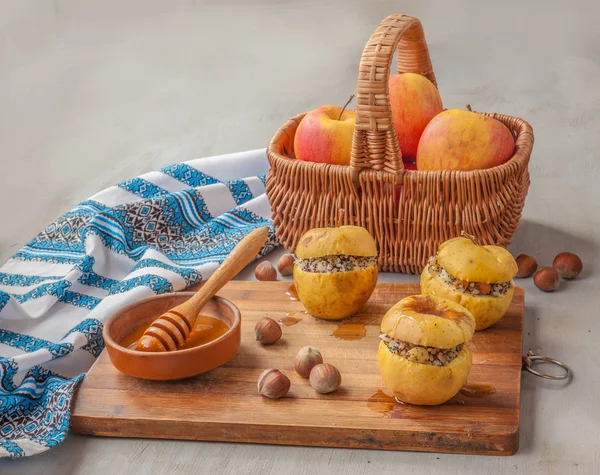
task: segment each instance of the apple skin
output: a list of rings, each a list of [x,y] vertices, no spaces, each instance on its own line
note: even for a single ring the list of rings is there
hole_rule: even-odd
[[[346,109],[338,121],[342,108],[335,105],[327,105],[316,109],[306,114],[298,126],[294,139],[294,149],[296,158],[304,161],[344,165],[349,165],[351,153],[353,136],[356,117],[356,112]]]
[[[413,73],[391,74],[389,81],[389,92],[392,117],[402,156],[416,156],[419,140],[428,123],[443,110],[442,100],[438,91],[434,84],[422,75]]]
[[[451,109],[438,114],[427,126],[420,140],[416,161],[418,170],[472,170],[492,168],[508,161],[514,154],[515,144],[513,136],[509,129],[498,120],[469,111],[460,109]]]

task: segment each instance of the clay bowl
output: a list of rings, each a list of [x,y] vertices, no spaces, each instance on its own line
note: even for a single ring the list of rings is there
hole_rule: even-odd
[[[121,346],[120,343],[134,330],[153,321],[165,312],[191,298],[195,292],[182,292],[178,293],[157,295],[135,303],[119,310],[108,319],[104,326],[103,335],[110,360],[119,371],[134,377],[151,380],[174,380],[186,378],[201,374],[223,365],[235,355],[239,349],[241,341],[241,317],[239,309],[231,302],[221,297],[215,297],[202,309],[202,314],[220,319],[229,326],[229,330],[219,338],[203,345],[187,349],[154,353],[137,351]]]

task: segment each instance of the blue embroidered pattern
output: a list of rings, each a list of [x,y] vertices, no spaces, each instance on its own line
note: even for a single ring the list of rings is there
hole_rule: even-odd
[[[60,280],[65,276],[32,276],[16,274],[4,273],[0,273],[0,284],[8,286],[17,286],[24,287],[34,285],[51,280]]]
[[[91,310],[95,308],[100,302],[100,299],[95,297],[75,292],[69,291],[65,291],[63,295],[58,299],[62,302],[74,306]]]
[[[26,352],[32,352],[44,349],[50,352],[53,359],[63,356],[73,351],[73,346],[69,343],[56,344],[39,338],[25,335],[7,330],[0,329],[0,342],[19,349]]]
[[[172,266],[161,261],[153,259],[143,259],[136,264],[132,270],[133,272],[139,269],[148,268],[160,268],[172,271],[183,277],[186,282],[186,287],[199,283],[202,279],[201,275],[197,270],[188,267]]]
[[[6,293],[2,291],[0,291],[0,312],[4,308],[9,301],[10,300],[10,296]]]
[[[140,276],[125,280],[110,288],[110,294],[112,295],[126,292],[134,288],[142,286],[150,288],[157,294],[162,294],[173,290],[172,284],[165,279],[159,276],[151,274]]]
[[[150,198],[162,195],[169,193],[162,188],[156,185],[141,178],[132,178],[118,184],[117,186],[125,190],[142,198]]]
[[[4,448],[12,457],[21,457],[25,455],[24,451],[19,447],[16,443],[9,440],[0,440],[0,447]]]
[[[51,250],[47,250],[46,253],[40,253],[28,246],[26,246],[12,256],[12,259],[19,260],[37,262],[42,262],[64,264],[75,264],[79,262],[81,258],[80,256],[72,255],[66,255],[61,253],[57,253]]]
[[[238,205],[242,204],[246,202],[253,197],[249,187],[243,180],[236,180],[230,181],[227,185],[230,190],[235,201]]]
[[[50,295],[57,297],[59,299],[63,297],[65,292],[72,284],[67,281],[61,280],[58,281],[41,285],[24,294],[12,294],[13,298],[19,302],[26,302],[26,301],[39,298],[43,296]]]
[[[203,173],[187,164],[182,163],[165,167],[160,170],[163,173],[175,179],[192,187],[198,187],[218,183],[218,181],[212,177]]]
[[[78,332],[84,334],[88,342],[80,348],[84,349],[95,357],[99,356],[104,347],[104,341],[102,332],[103,328],[103,324],[99,321],[95,319],[86,319],[70,330],[65,337],[73,333]]]
[[[85,272],[79,277],[78,282],[84,285],[86,285],[107,290],[110,290],[110,288],[118,283],[118,281],[113,279],[107,278],[99,275],[92,271],[88,271],[90,272]]]

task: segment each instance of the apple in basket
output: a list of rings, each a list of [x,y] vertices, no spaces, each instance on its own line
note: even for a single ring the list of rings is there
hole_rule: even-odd
[[[417,170],[416,163],[413,161],[404,161],[403,164],[405,170]]]
[[[423,131],[432,119],[443,110],[442,100],[438,91],[434,84],[422,75],[413,73],[391,74],[389,81],[389,93],[392,117],[400,149],[403,157],[416,157],[418,144]]]
[[[515,140],[510,130],[501,121],[466,110],[458,109],[451,109],[440,113],[427,125],[421,137],[418,148],[416,161],[418,170],[473,170],[490,168],[505,163],[513,156],[515,147]]]
[[[335,105],[325,105],[306,114],[297,128],[294,139],[294,150],[296,158],[304,161],[343,165],[349,165],[356,117],[356,112],[345,109],[352,99],[353,95],[343,108]]]

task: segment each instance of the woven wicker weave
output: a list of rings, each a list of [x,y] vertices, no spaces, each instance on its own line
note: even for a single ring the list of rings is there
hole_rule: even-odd
[[[437,86],[421,24],[416,18],[404,15],[391,15],[381,23],[366,45],[360,61],[357,92],[356,122],[350,166],[320,164],[295,160],[293,145],[294,135],[304,113],[293,117],[276,132],[267,149],[270,165],[266,191],[273,210],[273,218],[279,240],[288,249],[293,251],[301,235],[313,227],[337,226],[339,222],[366,227],[376,240],[379,250],[379,268],[383,271],[418,273],[441,242],[465,232],[474,236],[483,244],[508,245],[520,219],[529,185],[528,164],[533,145],[532,127],[522,119],[499,114],[485,114],[501,121],[512,131],[516,141],[515,154],[507,163],[490,169],[471,171],[418,171],[404,170],[390,109],[388,82],[393,53],[398,52],[397,71],[423,74]],[[396,202],[396,185],[402,186],[400,201]]]

